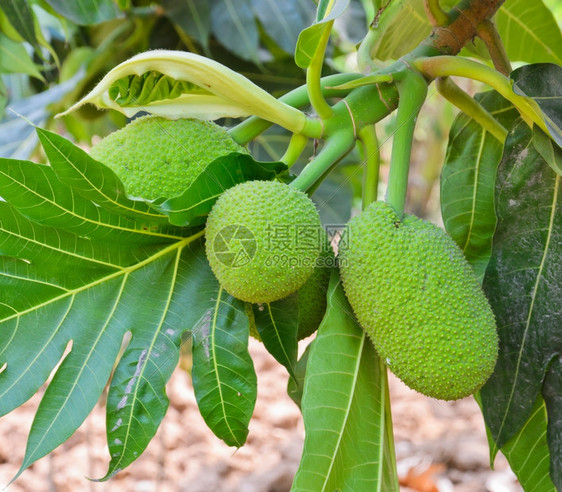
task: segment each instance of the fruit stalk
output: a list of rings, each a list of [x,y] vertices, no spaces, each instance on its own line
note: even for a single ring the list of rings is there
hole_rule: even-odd
[[[269,121],[256,116],[252,116],[234,127],[229,132],[232,138],[242,146],[248,143],[273,125],[273,123]],[[351,73],[344,73],[324,77],[320,82],[320,86],[323,96],[328,98],[333,97],[345,97],[350,91],[350,89],[339,89],[339,85],[361,78],[361,74]],[[310,104],[310,99],[306,85],[303,85],[282,96],[279,100],[286,104],[296,108],[300,108]],[[307,127],[301,132],[310,138],[320,138],[323,134],[323,126],[319,120],[317,124],[307,123]]]
[[[427,84],[424,78],[417,72],[406,70],[396,76],[402,78],[396,82],[399,95],[399,101],[396,119],[396,128],[393,139],[391,159],[386,200],[395,210],[400,218],[404,211],[406,197],[411,151],[416,120],[427,95]]]
[[[379,143],[377,138],[375,125],[368,125],[359,130],[358,135],[363,147],[364,159],[364,164],[362,198],[362,208],[364,209],[371,203],[377,200],[378,194],[379,169],[380,165],[380,154]]]
[[[301,191],[306,192],[312,188],[326,176],[337,163],[342,158],[353,149],[355,142],[355,138],[354,134],[343,130],[328,138],[323,148],[314,160],[309,163],[289,186]]]
[[[503,143],[507,136],[507,131],[484,107],[471,97],[448,77],[438,77],[436,80],[436,87],[439,93],[446,99],[466,114],[477,122],[488,132],[498,140]]]
[[[305,148],[308,142],[308,138],[301,134],[292,134],[289,144],[284,154],[280,160],[286,164],[290,168],[292,167]]]
[[[538,125],[545,133],[549,134],[540,111],[533,100],[516,94],[513,92],[510,79],[505,76],[494,69],[477,62],[464,58],[452,56],[437,56],[433,57],[424,57],[411,61],[411,65],[420,71],[430,80],[440,77],[453,76],[465,77],[485,83],[497,91],[517,108],[525,122],[531,127],[533,123]]]

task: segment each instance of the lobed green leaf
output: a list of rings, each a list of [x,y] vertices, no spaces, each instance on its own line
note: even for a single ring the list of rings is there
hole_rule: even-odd
[[[317,492],[339,490],[359,490],[382,491],[398,490],[397,478],[390,463],[394,464],[392,437],[387,431],[387,422],[390,417],[387,411],[386,369],[376,355],[372,344],[356,322],[344,294],[338,274],[333,273],[328,292],[328,309],[308,357],[302,402],[302,408],[306,433],[303,455],[291,490]]]
[[[211,301],[206,303],[208,307],[197,326],[193,330],[193,365],[192,374],[194,390],[200,412],[210,429],[228,445],[239,447],[245,443],[248,432],[248,427],[254,408],[257,395],[257,380],[252,359],[248,352],[249,322],[245,312],[244,303],[232,297],[216,284]]]
[[[157,214],[144,203],[133,202],[120,194],[123,186],[115,175],[64,139],[44,130],[38,131],[52,166],[7,159],[0,160],[0,216],[0,367],[0,414],[7,413],[29,399],[47,379],[57,364],[61,362],[48,385],[33,422],[20,472],[70,437],[95,405],[115,369],[108,397],[108,441],[112,461],[105,479],[138,458],[158,428],[168,404],[164,387],[177,361],[182,333],[191,330],[207,313],[203,300],[212,299],[217,284],[206,260],[200,231],[166,225],[166,217]],[[118,364],[114,367],[123,339],[128,332],[130,339]]]
[[[298,323],[298,294],[294,294],[286,298],[274,302],[261,305],[252,305],[257,330],[265,347],[272,356],[281,364],[286,368],[292,378],[296,378],[296,372],[298,349],[297,335]]]

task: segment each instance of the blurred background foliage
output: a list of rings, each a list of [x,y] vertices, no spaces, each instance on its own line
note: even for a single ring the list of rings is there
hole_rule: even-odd
[[[93,138],[102,137],[127,123],[125,117],[117,112],[102,112],[89,105],[57,121],[53,117],[84,95],[113,67],[137,53],[151,49],[187,50],[210,57],[241,73],[277,97],[305,83],[305,72],[294,64],[293,55],[299,33],[315,20],[316,3],[312,0],[112,0],[0,0],[0,156],[28,160],[37,150],[37,141],[32,124],[52,129],[88,146]],[[325,74],[356,70],[356,47],[376,18],[381,32],[375,55],[379,64],[388,63],[410,50],[430,32],[431,27],[425,16],[421,0],[395,0],[391,5],[385,0],[349,0],[348,10],[336,22],[326,58]],[[414,153],[409,202],[411,211],[423,216],[437,212],[436,183],[445,154],[448,131],[456,112],[430,89],[428,104],[424,107],[416,133],[420,151]],[[548,44],[556,43],[562,12],[562,2],[555,0],[537,0],[529,15],[527,0],[507,0],[497,18],[497,23],[509,53],[526,62],[523,47],[545,61],[556,61],[556,55],[549,52]],[[354,196],[359,198],[361,185],[361,154],[355,150],[314,194],[326,223],[341,224],[348,220]],[[251,150],[259,160],[276,160],[283,156],[289,137],[282,129],[272,128],[252,142]],[[535,43],[510,36],[509,23],[502,23],[502,15],[516,19],[523,15],[531,33],[534,23],[542,28],[542,42]],[[382,149],[383,164],[389,160],[389,141],[395,126],[390,116],[377,127]],[[302,166],[318,150],[312,141],[297,165]],[[477,44],[469,48],[468,54],[486,58],[485,54]],[[457,0],[442,0],[444,7],[455,5]],[[475,92],[478,86],[468,87]]]

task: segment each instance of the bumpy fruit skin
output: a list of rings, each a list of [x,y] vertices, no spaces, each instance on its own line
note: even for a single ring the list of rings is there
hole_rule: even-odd
[[[342,281],[346,294],[359,322],[371,338],[377,351],[392,371],[410,387],[425,395],[444,400],[458,399],[474,393],[485,383],[493,371],[497,357],[498,345],[494,316],[471,268],[456,244],[442,229],[417,217],[405,215],[401,221],[390,205],[375,201],[360,215],[352,219],[342,238],[339,256]]]
[[[312,274],[321,249],[319,234],[321,222],[314,204],[305,194],[282,183],[270,181],[251,181],[236,185],[221,195],[209,214],[206,227],[206,254],[212,269],[220,284],[233,296],[244,301],[254,303],[267,303],[286,297],[300,288]]]
[[[91,148],[90,155],[112,169],[123,182],[129,195],[150,200],[162,197],[170,198],[181,194],[206,167],[210,162],[219,157],[234,152],[247,153],[228,134],[226,130],[212,122],[190,119],[171,120],[155,116],[145,116],[136,119],[123,128],[112,133]]]
[[[298,328],[297,339],[301,340],[313,334],[318,328],[324,316],[327,305],[327,293],[330,276],[332,268],[335,264],[335,260],[334,253],[330,244],[326,241],[322,251],[318,260],[318,264],[310,277],[298,291]]]

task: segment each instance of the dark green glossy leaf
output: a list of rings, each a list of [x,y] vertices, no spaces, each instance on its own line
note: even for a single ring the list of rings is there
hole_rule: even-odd
[[[281,364],[286,368],[292,378],[296,378],[296,371],[298,348],[297,338],[298,318],[298,295],[295,294],[275,302],[252,306],[257,330],[264,345],[270,354]]]
[[[501,451],[507,459],[511,468],[524,490],[528,492],[557,492],[550,478],[549,471],[549,460],[550,454],[546,436],[547,420],[547,414],[545,404],[541,394],[539,395],[531,413],[524,426],[502,447]],[[497,448],[488,429],[486,429],[491,451],[495,453]],[[475,394],[475,398],[481,406],[480,394]],[[496,455],[492,455],[491,466]]]
[[[44,80],[38,69],[22,44],[14,41],[9,38],[0,31],[0,73],[21,73],[30,75],[39,79]]]
[[[562,488],[562,386],[562,357],[560,354],[554,360],[546,375],[543,388],[543,394],[546,405],[548,416],[547,435],[550,451],[550,475],[559,490]]]
[[[537,104],[542,112],[546,125],[551,137],[562,147],[562,67],[551,63],[538,63],[536,64],[523,66],[513,71],[510,76],[513,81],[513,89],[515,93],[532,98]]]
[[[387,415],[386,369],[376,355],[372,344],[356,322],[344,294],[338,273],[334,272],[331,279],[328,294],[328,309],[308,358],[302,404],[306,435],[303,454],[291,491],[331,492],[335,490],[354,490],[385,491],[398,490],[395,466],[385,466],[389,462],[394,465],[394,456],[392,452],[392,437],[386,433]]]
[[[193,37],[204,47],[208,48],[208,40],[211,28],[211,8],[215,0],[163,0],[162,5],[168,18],[175,24],[179,26],[185,33]]]
[[[474,269],[477,276],[482,279],[491,254],[492,240],[496,223],[494,211],[494,186],[497,167],[501,159],[504,143],[499,141],[468,116],[462,113],[457,116],[450,131],[448,149],[441,176],[441,210],[444,224],[447,231],[457,243]],[[509,102],[493,90],[479,95],[475,98],[501,123],[508,128],[517,117],[518,113]]]
[[[248,352],[249,324],[245,311],[244,303],[229,295],[216,284],[213,294],[212,303],[207,304],[208,308],[198,324],[193,330],[193,366],[192,373],[194,390],[200,412],[210,429],[228,445],[239,447],[245,443],[248,432],[248,425],[254,409],[257,392],[257,380],[252,360]]]
[[[299,33],[308,26],[313,21],[315,13],[315,7],[313,2],[304,2],[301,0],[285,0],[281,2],[274,0],[252,0],[253,9],[262,26],[269,36],[286,52],[290,54],[294,53]]]
[[[490,263],[484,281],[484,288],[496,316],[500,345],[498,361],[493,375],[481,391],[484,417],[495,442],[500,449],[520,430],[530,416],[540,391],[547,370],[553,359],[562,349],[562,306],[560,266],[562,259],[562,194],[560,190],[560,176],[556,174],[533,147],[531,130],[520,121],[509,133],[496,184],[496,213],[498,221]]]
[[[543,158],[557,174],[562,175],[562,148],[555,143],[552,139],[536,126],[533,126],[533,144],[535,148]]]
[[[37,53],[40,53],[40,47],[36,37],[34,27],[35,23],[33,13],[28,2],[15,0],[0,0],[0,9],[4,12],[10,23],[22,38],[33,46]]]
[[[75,0],[71,1],[63,0],[45,0],[56,12],[79,25],[89,25],[96,24],[113,19],[119,14],[119,10],[113,0]]]
[[[215,159],[205,169],[180,196],[161,201],[156,201],[151,205],[157,211],[168,216],[170,223],[181,226],[202,224],[218,197],[227,189],[241,182],[256,179],[269,180],[274,178],[279,173],[287,169],[286,164],[279,162],[257,162],[249,154],[232,153]]]
[[[289,396],[300,409],[306,374],[306,369],[309,355],[312,344],[309,344],[298,361],[296,366],[295,377],[290,377],[287,386],[287,392]]]
[[[258,49],[259,33],[252,9],[251,0],[215,0],[211,9],[211,26],[212,32],[222,45],[242,59],[259,62],[258,55]]]

